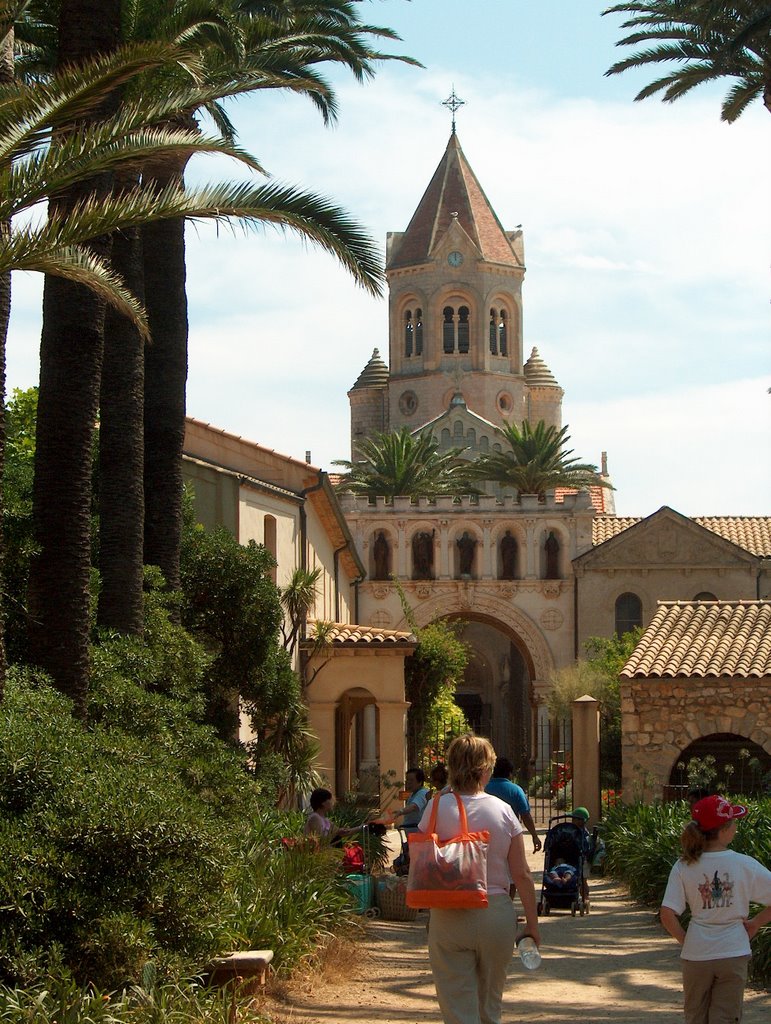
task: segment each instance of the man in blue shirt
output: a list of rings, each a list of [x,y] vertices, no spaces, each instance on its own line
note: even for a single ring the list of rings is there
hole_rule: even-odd
[[[511,781],[514,766],[506,757],[497,757],[492,777],[485,789],[486,793],[493,795],[510,805],[533,839],[533,853],[538,852],[542,846],[541,841],[537,834],[530,810],[529,802],[523,789]]]
[[[405,802],[404,808],[395,814],[394,819],[402,818],[401,827],[405,832],[416,831],[429,797],[429,790],[424,786],[425,774],[420,768],[411,768],[406,772],[405,787],[409,794]]]

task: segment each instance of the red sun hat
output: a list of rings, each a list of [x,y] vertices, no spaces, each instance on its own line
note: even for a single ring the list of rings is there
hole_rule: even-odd
[[[701,831],[706,832],[721,828],[728,824],[733,820],[743,817],[747,814],[747,807],[740,805],[733,805],[726,799],[719,795],[712,795],[697,802],[692,809],[692,816]]]

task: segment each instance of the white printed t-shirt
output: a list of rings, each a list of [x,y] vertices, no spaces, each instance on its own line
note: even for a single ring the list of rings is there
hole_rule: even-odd
[[[524,832],[523,828],[510,806],[498,798],[482,792],[468,795],[459,794],[465,809],[470,833],[486,830],[490,833],[487,858],[487,894],[508,894],[511,880],[507,857],[512,838]],[[460,828],[459,814],[455,793],[441,793],[437,818],[436,833],[442,841],[458,835]],[[424,832],[428,832],[433,800],[429,800],[420,822],[419,829]]]
[[[671,871],[662,904],[680,915],[688,904],[692,914],[681,954],[682,959],[700,961],[750,955],[750,942],[742,921],[749,916],[749,902],[765,905],[771,904],[771,871],[752,858],[731,850],[702,853],[696,862],[688,864],[678,859]]]

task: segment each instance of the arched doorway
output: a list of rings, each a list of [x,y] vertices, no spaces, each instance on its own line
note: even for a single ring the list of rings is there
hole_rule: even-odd
[[[355,789],[363,797],[377,794],[379,786],[379,715],[376,698],[364,687],[355,687],[344,692],[338,701],[335,714],[335,779],[336,791],[339,797]]]
[[[715,792],[721,791],[744,795],[754,795],[766,792],[771,776],[771,755],[758,744],[740,735],[728,733],[716,733],[697,739],[684,749],[671,768],[668,785],[665,789],[664,799],[685,798],[690,788],[703,788]]]
[[[469,647],[470,655],[463,681],[458,682],[454,699],[465,715],[469,725],[476,733],[489,737],[497,752],[511,759],[519,776],[527,778],[528,766],[533,754],[534,709],[531,704],[532,664],[521,640],[501,623],[481,617],[455,615],[449,618],[461,619],[460,637]]]

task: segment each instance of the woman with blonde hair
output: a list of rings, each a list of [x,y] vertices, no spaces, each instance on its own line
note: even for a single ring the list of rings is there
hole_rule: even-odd
[[[740,1021],[752,937],[771,920],[771,871],[754,859],[728,849],[737,832],[737,820],[747,814],[747,807],[732,804],[722,796],[712,795],[698,801],[691,808],[692,819],[681,833],[682,855],[671,870],[660,913],[661,924],[682,947],[681,957],[686,1024],[726,1024]],[[678,919],[688,905],[691,918],[686,932]],[[749,918],[749,902],[760,904],[764,908]]]
[[[509,805],[484,792],[496,761],[495,752],[487,739],[467,734],[454,739],[447,752],[447,765],[452,792],[439,794],[436,832],[441,840],[450,839],[460,832],[460,817],[455,795],[459,794],[464,806],[470,832],[488,830],[487,879],[488,907],[472,909],[431,909],[428,943],[430,962],[444,1024],[500,1024],[503,993],[507,969],[517,940],[527,933],[540,945],[535,892],[525,855],[522,826]],[[509,886],[514,882],[526,914],[526,925],[518,936],[515,908],[509,896]],[[418,827],[424,832],[428,830],[431,814],[429,803]]]

